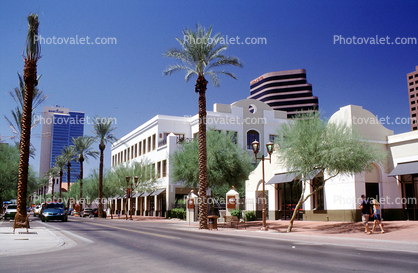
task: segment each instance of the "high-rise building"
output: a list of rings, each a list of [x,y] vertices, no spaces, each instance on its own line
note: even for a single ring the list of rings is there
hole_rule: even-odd
[[[298,69],[294,70],[290,70],[266,73],[255,79],[250,82],[250,95],[247,99],[255,99],[264,102],[275,110],[285,111],[288,113],[287,117],[292,118],[299,111],[314,111],[318,109],[318,98],[312,95],[312,85],[307,82],[305,69]]]
[[[418,130],[418,124],[417,120],[418,110],[418,66],[416,66],[416,70],[412,72],[407,74],[409,94],[409,106],[410,110],[411,126],[411,130]]]
[[[55,164],[55,158],[62,153],[64,147],[67,146],[73,145],[72,141],[72,137],[76,138],[79,136],[83,136],[84,128],[84,113],[82,112],[71,111],[67,108],[55,107],[44,107],[43,114],[43,118],[41,119],[42,129],[41,149],[40,160],[40,166],[39,175],[42,176]],[[78,178],[80,167],[79,163],[71,162],[70,182],[75,182]],[[63,175],[63,182],[67,182],[67,175]]]

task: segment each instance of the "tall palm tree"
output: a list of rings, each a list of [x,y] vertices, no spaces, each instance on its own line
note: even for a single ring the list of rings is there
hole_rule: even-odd
[[[99,142],[100,158],[99,173],[99,187],[98,191],[99,195],[99,209],[98,213],[100,218],[102,217],[103,205],[102,198],[103,200],[103,178],[104,156],[104,151],[107,143],[112,143],[117,140],[113,132],[117,127],[112,127],[113,119],[109,117],[110,118],[105,118],[95,117],[93,120],[93,131],[92,131],[95,136],[95,140]]]
[[[56,155],[54,166],[57,174],[58,172],[60,177],[59,184],[59,197],[61,200],[62,194],[62,183],[63,171],[67,163],[67,161],[66,157],[62,154],[57,156]]]
[[[11,112],[13,119],[11,120],[4,115],[5,120],[7,121],[10,128],[11,128],[14,135],[11,139],[16,138],[20,140],[21,136],[21,132],[22,128],[21,123],[22,114],[24,106],[25,86],[24,81],[22,77],[18,72],[19,83],[19,87],[14,88],[14,92],[10,91],[9,93],[16,103],[17,107],[13,110]],[[43,91],[39,91],[39,89],[35,87],[33,91],[32,106],[32,114],[36,107],[37,107],[47,99],[49,95],[44,95]],[[32,116],[31,126],[31,130],[39,123],[39,119],[36,119],[35,116]],[[35,80],[38,82],[42,75],[41,75]],[[31,145],[31,148],[34,149],[33,145]]]
[[[67,162],[66,167],[67,165],[67,191],[69,191],[70,185],[70,177],[71,165],[71,161],[72,161],[76,160],[77,152],[75,146],[71,145],[72,146],[64,146],[62,153],[63,156]]]
[[[199,136],[198,140],[199,150],[199,196],[202,202],[199,206],[199,229],[207,229],[207,199],[206,195],[207,183],[207,163],[206,140],[206,101],[205,94],[207,87],[206,74],[215,87],[220,87],[218,74],[224,74],[236,79],[235,75],[224,70],[216,71],[212,69],[220,66],[229,65],[242,67],[242,63],[235,57],[224,56],[222,51],[226,51],[227,45],[220,45],[221,38],[219,33],[211,37],[212,31],[212,26],[207,30],[198,24],[195,31],[189,29],[183,30],[183,39],[175,38],[181,45],[182,49],[173,48],[164,53],[164,57],[174,58],[182,63],[176,64],[168,67],[163,73],[166,76],[178,71],[186,71],[185,82],[189,81],[193,76],[197,76],[195,88],[195,92],[200,94],[198,99],[199,107]]]
[[[27,19],[29,26],[24,52],[27,54],[23,56],[25,62],[24,71],[25,92],[24,97],[24,104],[21,122],[22,128],[21,133],[20,146],[19,177],[17,197],[17,211],[20,215],[27,216],[26,210],[27,188],[29,166],[30,148],[30,133],[31,129],[32,113],[33,91],[37,84],[37,62],[41,55],[40,44],[37,38],[39,22],[37,14],[30,14]]]
[[[83,209],[81,200],[83,197],[82,187],[83,185],[83,164],[84,160],[88,161],[88,157],[92,157],[95,159],[98,157],[99,153],[98,151],[94,151],[92,150],[92,146],[95,141],[96,140],[92,137],[88,136],[80,136],[76,138],[73,137],[72,140],[73,143],[77,152],[77,160],[80,164],[80,172],[79,176],[80,184],[79,201],[80,211]]]

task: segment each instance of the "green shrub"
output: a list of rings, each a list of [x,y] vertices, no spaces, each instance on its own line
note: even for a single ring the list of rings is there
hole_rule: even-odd
[[[184,208],[175,208],[171,210],[171,217],[174,218],[185,219],[186,217],[186,212]]]
[[[246,221],[254,221],[256,220],[256,216],[254,211],[249,211],[245,212],[245,215]]]
[[[231,211],[231,216],[237,216],[239,219],[242,218],[242,211],[238,209],[235,209]]]

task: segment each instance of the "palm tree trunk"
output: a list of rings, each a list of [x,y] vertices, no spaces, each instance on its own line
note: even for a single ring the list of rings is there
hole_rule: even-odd
[[[62,182],[63,172],[61,168],[60,170],[60,176],[59,191],[59,197],[61,200],[61,195],[62,191],[61,190],[62,186]]]
[[[100,152],[100,156],[99,175],[99,207],[98,216],[100,220],[102,216],[103,205],[102,201],[103,185],[103,177],[104,159],[104,153],[105,145],[102,143],[101,142],[99,146]]]
[[[70,188],[70,169],[71,165],[70,161],[68,161],[67,166],[67,192],[69,192]],[[67,200],[67,208],[69,208],[69,203]]]
[[[25,59],[24,77],[25,85],[24,106],[22,116],[21,124],[22,128],[20,144],[19,176],[17,198],[17,211],[20,215],[25,216],[27,215],[26,210],[27,186],[28,178],[29,163],[30,151],[30,139],[32,115],[32,107],[33,91],[35,86],[36,80],[37,69],[36,64],[37,60],[31,60]]]
[[[206,79],[202,75],[197,78],[196,84],[196,90],[199,94],[199,135],[198,139],[199,153],[199,196],[200,200],[199,207],[199,229],[208,229],[207,220],[207,198],[206,194],[207,186],[207,161],[206,138],[206,101],[205,94],[207,83]]]
[[[82,203],[84,202],[81,202],[83,194],[82,190],[83,182],[83,164],[84,158],[82,154],[81,154],[79,159],[80,165],[80,183],[79,200],[79,206],[80,212],[81,212],[83,204]]]

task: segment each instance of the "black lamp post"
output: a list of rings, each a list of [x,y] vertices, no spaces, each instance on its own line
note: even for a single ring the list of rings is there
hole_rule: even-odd
[[[130,197],[130,190],[129,186],[130,176],[126,176],[127,188],[127,194],[126,198],[127,196],[125,207],[126,207],[125,210],[126,220],[128,220],[128,201]]]
[[[266,225],[266,218],[265,189],[264,160],[265,160],[264,153],[261,158],[257,158],[257,153],[259,152],[260,146],[259,142],[256,140],[251,144],[252,148],[255,155],[255,161],[257,164],[257,159],[261,159],[262,165],[262,200],[263,204],[262,215],[262,219],[263,225],[261,229],[263,231],[267,231],[268,229]],[[270,141],[266,144],[267,151],[269,155],[269,161],[271,164],[271,155],[273,151],[274,144]]]
[[[132,208],[133,210],[132,201],[132,195],[130,201],[131,205],[131,212],[130,219],[133,220],[132,217],[133,213]],[[134,183],[135,188],[136,188],[138,182],[138,178],[136,175],[134,178],[135,185]],[[132,191],[133,189],[134,187],[132,187]]]

